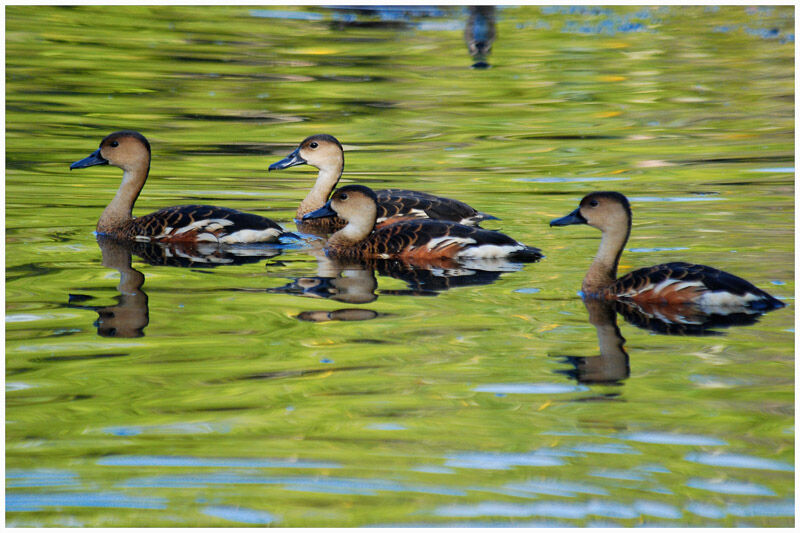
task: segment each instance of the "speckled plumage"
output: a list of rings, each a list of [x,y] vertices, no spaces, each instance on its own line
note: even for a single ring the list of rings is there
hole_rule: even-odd
[[[378,209],[376,194],[367,187],[351,185],[338,189],[327,204],[318,210],[306,215],[309,219],[331,216],[335,213],[347,220],[347,225],[330,237],[326,250],[329,255],[344,259],[398,259],[409,262],[419,261],[427,264],[439,260],[447,261],[466,257],[481,258],[507,258],[520,261],[535,261],[542,257],[540,250],[526,246],[501,233],[446,221],[427,219],[404,220],[375,228]]]
[[[98,149],[89,156],[70,165],[71,169],[100,165],[112,165],[121,168],[124,172],[122,181],[116,194],[101,215],[96,229],[99,234],[122,240],[169,242],[210,242],[220,244],[230,244],[264,242],[277,242],[284,233],[281,227],[268,218],[227,208],[204,205],[183,205],[170,207],[139,217],[132,217],[133,206],[149,174],[151,154],[149,142],[138,132],[125,130],[113,133],[103,138]]]
[[[630,234],[632,214],[627,198],[618,192],[596,192],[586,196],[581,200],[580,207],[564,217],[551,221],[550,226],[559,226],[575,224],[588,224],[601,230],[603,235],[598,252],[582,284],[582,290],[586,296],[607,299],[627,300],[644,304],[665,304],[669,305],[692,304],[707,308],[747,308],[761,310],[769,310],[784,307],[783,303],[745,280],[734,275],[708,266],[678,262],[662,264],[633,271],[617,279],[616,275],[619,259]]]
[[[268,218],[228,208],[205,205],[182,205],[164,208],[144,216],[134,218],[127,221],[110,231],[101,232],[116,239],[131,240],[190,243],[195,242],[219,242],[227,236],[243,230],[263,231],[271,229],[275,229],[275,238],[270,240],[275,242],[284,231],[278,224]]]
[[[297,149],[282,160],[270,165],[269,170],[278,170],[305,164],[309,164],[319,169],[319,174],[314,185],[299,207],[296,214],[298,229],[315,233],[332,233],[344,227],[345,221],[338,216],[319,219],[302,220],[304,215],[321,207],[328,199],[341,177],[344,166],[344,154],[341,144],[335,137],[325,134],[311,135],[299,144]],[[378,206],[377,222],[379,227],[383,225],[401,220],[425,218],[452,221],[467,225],[477,225],[483,220],[497,218],[480,212],[463,202],[422,192],[402,189],[384,189],[374,191],[377,196]]]

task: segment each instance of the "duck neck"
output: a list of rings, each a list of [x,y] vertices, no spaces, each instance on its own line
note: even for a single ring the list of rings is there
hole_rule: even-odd
[[[333,234],[328,241],[329,245],[336,247],[351,247],[365,240],[373,230],[376,218],[376,209],[374,208],[362,213],[358,217],[350,219],[345,227]]]
[[[344,160],[343,155],[331,165],[319,168],[318,176],[314,185],[301,203],[296,213],[298,219],[307,213],[315,210],[323,206],[336,186],[342,174],[344,165]]]
[[[98,233],[107,233],[132,219],[132,208],[149,174],[149,159],[138,165],[123,169],[124,171],[122,182],[115,196],[100,216],[97,226]]]
[[[584,293],[591,294],[600,292],[614,283],[617,278],[617,267],[623,249],[629,237],[632,222],[628,219],[627,224],[614,227],[603,231],[601,241],[598,252],[583,281],[582,288]]]

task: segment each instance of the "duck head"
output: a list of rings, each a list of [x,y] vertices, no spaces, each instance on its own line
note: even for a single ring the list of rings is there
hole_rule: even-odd
[[[99,148],[87,157],[71,164],[69,169],[77,169],[100,165],[111,165],[121,168],[126,171],[131,171],[143,166],[149,167],[151,152],[149,143],[145,137],[136,131],[124,130],[107,135],[101,142]]]
[[[329,239],[329,242],[340,243],[361,241],[367,237],[374,227],[377,216],[377,197],[373,191],[367,187],[359,185],[349,185],[340,188],[335,191],[328,202],[322,207],[303,216],[302,220],[327,217],[337,215],[347,222],[346,226]]]
[[[563,226],[577,224],[585,224],[599,229],[604,232],[618,228],[630,228],[632,214],[629,202],[625,196],[617,192],[595,192],[584,197],[581,201],[579,207],[566,216],[552,220],[549,226]]]
[[[317,134],[309,137],[302,141],[298,147],[285,158],[269,166],[269,171],[286,169],[295,166],[306,164],[313,166],[320,170],[333,169],[342,169],[344,160],[342,144],[334,137],[326,134]]]

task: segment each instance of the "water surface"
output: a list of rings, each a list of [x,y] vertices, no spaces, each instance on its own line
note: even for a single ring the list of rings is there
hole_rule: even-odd
[[[6,518],[9,526],[368,526],[372,525],[659,526],[791,526],[794,522],[794,206],[794,16],[792,7],[508,7],[497,10],[488,68],[476,68],[463,37],[469,14],[462,8],[341,9],[281,7],[10,6],[6,13]],[[144,132],[153,148],[152,172],[133,213],[184,203],[213,203],[269,216],[291,228],[294,210],[315,178],[308,166],[266,173],[307,135],[324,132],[337,136],[347,149],[344,183],[411,188],[458,198],[502,220],[485,223],[545,252],[542,262],[499,269],[338,268],[321,261],[312,246],[294,245],[241,253],[114,247],[95,240],[94,224],[119,184],[120,170],[105,166],[69,172],[68,165],[94,151],[103,135],[124,128]],[[572,211],[583,194],[599,189],[620,190],[632,199],[635,226],[619,271],[680,259],[709,264],[746,278],[784,300],[789,306],[739,326],[656,330],[627,313],[586,307],[576,293],[600,238],[591,227],[548,228],[547,221]]]

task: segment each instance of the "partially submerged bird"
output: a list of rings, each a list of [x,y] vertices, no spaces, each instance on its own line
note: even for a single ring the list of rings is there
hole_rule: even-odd
[[[315,167],[319,170],[316,182],[296,211],[296,219],[306,224],[311,224],[321,231],[332,232],[344,227],[345,221],[338,217],[331,217],[315,220],[303,219],[304,215],[322,207],[328,199],[342,175],[344,164],[344,152],[341,144],[335,137],[325,134],[308,136],[298,147],[285,158],[269,166],[269,171],[284,169],[299,165],[308,164]],[[456,222],[467,225],[478,225],[482,220],[497,219],[493,216],[479,212],[463,202],[422,192],[399,189],[374,190],[378,207],[376,217],[377,224],[381,225],[403,220],[428,218]]]
[[[379,210],[377,195],[369,188],[357,185],[349,185],[336,190],[328,202],[320,208],[304,215],[303,220],[339,215],[347,224],[329,238],[325,251],[330,255],[343,258],[364,259],[398,259],[410,262],[417,260],[428,263],[439,260],[445,263],[473,258],[506,258],[519,261],[535,261],[543,257],[540,250],[520,243],[502,233],[440,220],[406,220],[375,228]]]
[[[662,264],[633,271],[617,279],[617,267],[623,249],[630,235],[632,216],[629,202],[625,196],[617,192],[596,192],[586,196],[581,200],[579,208],[567,215],[549,222],[551,226],[562,226],[574,224],[587,224],[603,231],[599,250],[582,283],[582,290],[585,296],[611,300],[615,299],[630,300],[639,303],[692,304],[705,307],[742,309],[747,308],[764,311],[784,307],[785,304],[741,278],[708,266],[679,262]]]
[[[125,130],[110,134],[102,140],[98,149],[89,156],[70,165],[70,170],[98,165],[111,165],[121,168],[124,172],[122,182],[115,196],[102,213],[96,227],[97,233],[123,240],[170,242],[211,242],[222,244],[277,242],[281,236],[294,236],[285,232],[278,224],[268,218],[228,208],[203,205],[182,205],[165,208],[140,217],[132,217],[132,208],[149,174],[151,151],[149,143],[145,137],[138,132]]]
[[[477,69],[485,69],[489,68],[488,57],[491,51],[492,45],[496,37],[495,6],[468,6],[469,16],[468,20],[465,26],[464,37],[468,50],[474,61],[472,68]]]

